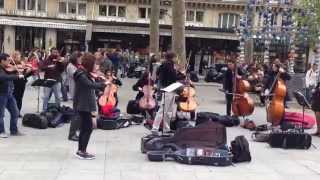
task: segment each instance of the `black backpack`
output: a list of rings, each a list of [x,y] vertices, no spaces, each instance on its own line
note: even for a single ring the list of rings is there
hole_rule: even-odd
[[[233,155],[233,157],[232,161],[235,163],[242,162],[246,162],[246,161],[250,162],[251,160],[251,156],[249,148],[249,144],[247,140],[244,136],[237,136],[231,143],[231,151]]]

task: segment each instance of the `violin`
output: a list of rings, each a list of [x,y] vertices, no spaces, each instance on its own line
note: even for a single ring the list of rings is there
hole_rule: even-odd
[[[156,105],[156,102],[154,98],[153,99],[154,92],[155,94],[155,90],[154,88],[151,84],[151,75],[149,71],[148,73],[148,84],[144,86],[143,85],[142,91],[144,95],[139,101],[139,106],[141,109],[148,110],[154,109]]]
[[[185,100],[183,101],[178,103],[178,106],[181,111],[188,112],[194,112],[196,109],[198,105],[195,99],[196,93],[195,89],[192,87],[191,86],[191,82],[190,77],[187,73],[186,78],[187,78],[186,80],[187,84],[183,89],[182,93],[179,95]],[[187,71],[188,67],[192,52],[190,52],[187,63],[187,67],[185,68]]]
[[[234,79],[233,96],[232,107],[232,111],[235,116],[248,116],[252,114],[254,110],[254,101],[250,98],[248,93],[247,92],[251,90],[250,84],[248,81],[241,79],[243,78],[238,77],[238,68],[236,64],[235,68]]]
[[[280,69],[271,87],[271,91],[274,88],[273,94],[271,102],[268,103],[267,108],[267,121],[273,124],[272,125],[272,126],[276,126],[280,125],[282,119],[285,112],[285,109],[284,102],[287,90],[285,83],[280,77],[281,73]]]
[[[22,74],[26,71],[32,71],[32,65],[28,63],[24,63],[23,61],[15,62],[14,60],[10,58],[10,64],[8,64],[8,65],[5,69],[7,73],[15,73]]]
[[[116,79],[113,75],[107,75],[107,77],[105,79],[111,83],[109,84],[105,87],[103,95],[100,97],[98,101],[100,106],[102,107],[106,107],[107,106],[111,108],[114,108],[116,106],[117,100],[115,96],[117,92],[118,88],[119,87],[112,82]]]

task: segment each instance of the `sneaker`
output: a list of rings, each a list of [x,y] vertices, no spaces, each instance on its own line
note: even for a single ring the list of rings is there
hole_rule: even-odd
[[[8,138],[8,135],[5,133],[0,133],[0,138]]]
[[[22,136],[26,135],[22,133],[18,131],[19,132],[12,133],[9,135],[14,136]]]
[[[84,160],[91,160],[95,159],[95,156],[88,153],[84,153],[79,151],[74,155],[78,158]]]

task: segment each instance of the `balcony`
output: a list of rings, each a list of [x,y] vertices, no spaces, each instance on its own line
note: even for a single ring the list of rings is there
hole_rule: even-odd
[[[101,16],[97,16],[96,19],[97,21],[101,21],[116,22],[128,22],[127,18],[121,17],[113,17]]]
[[[0,14],[3,15],[9,15],[18,16],[35,17],[48,17],[48,16],[47,12],[39,12],[38,10],[38,12],[34,10],[10,10],[0,9]]]
[[[84,21],[88,19],[86,15],[69,14],[62,13],[59,13],[55,16],[59,19],[64,19],[79,20]]]

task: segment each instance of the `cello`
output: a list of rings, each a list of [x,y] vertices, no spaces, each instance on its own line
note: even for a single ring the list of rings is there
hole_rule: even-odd
[[[195,99],[196,93],[195,89],[192,87],[191,86],[190,80],[190,76],[187,72],[186,79],[187,85],[184,87],[182,92],[180,96],[185,100],[181,102],[179,102],[178,106],[181,111],[188,112],[194,112],[196,109],[198,105]],[[191,50],[188,58],[187,65],[188,66],[184,69],[187,71],[188,70],[189,62],[192,54]]]
[[[150,110],[155,108],[156,104],[156,102],[154,98],[153,97],[155,90],[153,86],[151,84],[151,75],[149,70],[148,73],[148,84],[142,87],[142,91],[144,95],[139,101],[139,107],[144,110]]]
[[[105,87],[103,95],[100,97],[98,101],[100,106],[102,107],[106,107],[112,109],[116,106],[117,102],[115,95],[116,94],[118,89],[117,85],[114,84],[113,81],[115,78],[111,73],[111,75],[107,75],[106,80],[107,81],[111,83]]]
[[[287,90],[286,86],[284,81],[280,78],[281,72],[280,67],[274,81],[270,89],[270,91],[274,90],[273,91],[271,102],[268,103],[267,108],[267,121],[270,123],[272,123],[272,126],[276,126],[280,125],[282,119],[285,112],[285,109],[284,102]]]
[[[236,62],[235,70],[233,92],[232,111],[235,116],[242,116],[242,117],[251,115],[253,113],[254,109],[254,102],[247,92],[250,91],[251,87],[250,88],[250,83],[247,81],[237,77],[238,71],[238,67]]]

